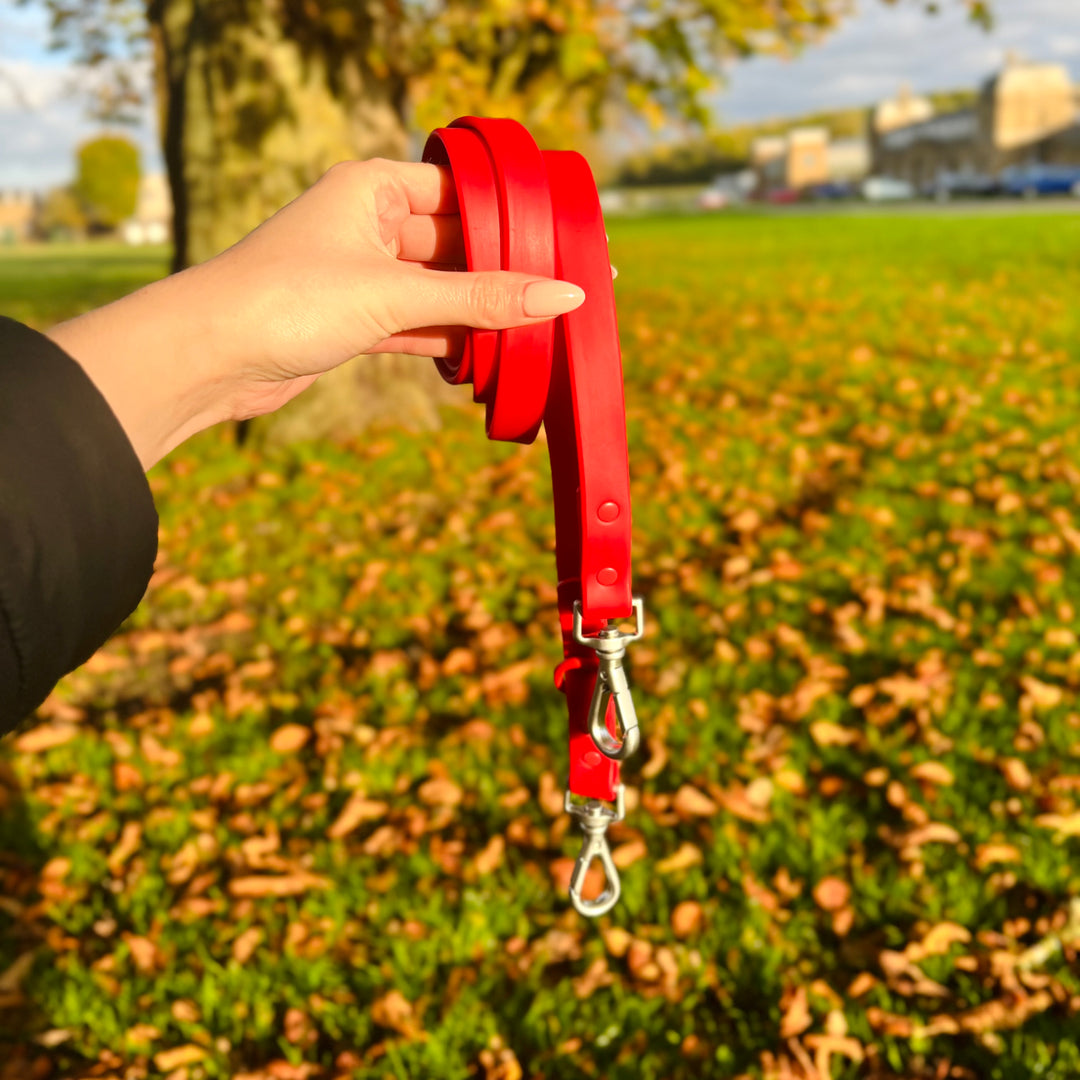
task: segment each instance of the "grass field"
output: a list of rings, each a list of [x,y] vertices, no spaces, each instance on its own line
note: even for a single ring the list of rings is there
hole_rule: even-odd
[[[559,655],[545,449],[486,443],[479,412],[451,412],[437,434],[377,430],[352,445],[300,445],[259,455],[211,432],[180,449],[150,475],[162,518],[159,565],[145,603],[100,654],[63,684],[34,729],[9,745],[0,806],[0,1077],[533,1078],[861,1077],[1057,1079],[1080,1075],[1080,705],[1080,263],[1080,217],[710,218],[613,222],[634,487],[636,590],[647,599],[648,635],[630,656],[647,749],[624,770],[633,808],[615,834],[625,898],[597,925],[568,909],[563,884],[580,836],[561,812],[566,716],[549,674]],[[98,264],[73,252],[0,261],[0,310],[41,324],[161,271],[164,257],[110,254]]]

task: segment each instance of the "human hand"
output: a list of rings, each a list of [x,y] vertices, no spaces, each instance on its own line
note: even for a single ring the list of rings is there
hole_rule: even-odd
[[[112,304],[54,328],[49,335],[82,364],[115,411],[146,468],[195,432],[220,421],[257,416],[280,407],[333,367],[364,353],[392,351],[426,356],[459,354],[467,327],[498,329],[540,321],[580,306],[585,294],[577,285],[511,272],[455,273],[464,263],[464,245],[452,182],[446,170],[430,165],[375,160],[337,165],[316,184],[225,253]]]

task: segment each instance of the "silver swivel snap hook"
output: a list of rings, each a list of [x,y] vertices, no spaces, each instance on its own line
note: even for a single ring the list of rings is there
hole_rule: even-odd
[[[572,904],[579,913],[587,917],[598,917],[612,910],[619,900],[621,893],[621,882],[606,839],[606,832],[610,825],[623,820],[625,813],[625,799],[624,786],[620,783],[616,790],[616,806],[614,810],[595,799],[589,799],[583,804],[572,804],[570,791],[566,792],[564,805],[567,813],[578,819],[585,836],[571,876],[569,893]],[[605,871],[605,887],[600,896],[592,900],[584,899],[582,892],[588,870],[594,859],[599,859]]]
[[[625,760],[636,751],[640,743],[640,734],[637,717],[623,663],[627,645],[640,639],[644,633],[643,599],[635,597],[632,602],[635,619],[635,631],[627,634],[613,626],[606,627],[595,636],[585,636],[582,632],[582,610],[580,601],[575,601],[573,609],[573,637],[576,642],[597,652],[599,666],[588,716],[589,732],[598,749],[608,758],[618,761]],[[606,723],[607,705],[613,698],[621,740],[614,738],[608,730]]]

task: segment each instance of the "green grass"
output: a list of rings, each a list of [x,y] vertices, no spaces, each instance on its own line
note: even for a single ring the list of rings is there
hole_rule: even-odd
[[[42,329],[64,319],[105,304],[167,273],[171,254],[163,247],[132,248],[112,241],[90,244],[33,245],[12,249],[0,249],[0,313]]]
[[[649,747],[624,770],[634,806],[616,836],[627,859],[621,905],[596,925],[572,913],[554,879],[579,842],[557,805],[565,768],[565,712],[549,676],[558,655],[545,449],[487,443],[478,412],[451,412],[438,433],[373,432],[347,446],[305,444],[260,455],[208,432],[152,472],[162,522],[160,570],[143,605],[94,663],[66,680],[57,698],[83,714],[73,739],[46,752],[12,751],[0,881],[0,968],[36,947],[32,968],[8,1003],[9,1060],[74,1076],[91,1061],[120,1075],[258,1076],[660,1078],[794,1075],[832,1044],[832,1077],[1073,1077],[1080,1068],[1076,918],[1080,772],[1080,527],[1076,495],[1080,479],[1080,217],[772,217],[613,221],[633,476],[636,590],[646,598],[649,636],[631,651],[636,701]],[[289,877],[296,896],[242,896],[251,876]],[[330,829],[355,791],[371,815],[342,837]],[[532,657],[538,668],[506,689],[492,675]],[[42,1030],[67,1033],[51,1050],[31,1041]],[[712,800],[691,813],[687,784]],[[188,1046],[190,1067],[159,1055]],[[52,270],[70,285],[89,269]]]

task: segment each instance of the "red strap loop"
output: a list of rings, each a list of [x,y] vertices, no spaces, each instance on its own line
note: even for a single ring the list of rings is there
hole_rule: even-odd
[[[586,797],[613,800],[619,777],[619,765],[599,752],[585,724],[597,672],[596,653],[573,640],[573,603],[581,601],[583,632],[593,635],[610,619],[628,617],[632,613],[630,552],[631,514],[621,360],[607,242],[595,182],[585,158],[571,151],[541,152],[526,129],[514,120],[464,117],[430,134],[423,160],[450,167],[457,193],[468,270],[504,269],[563,279],[582,286],[587,298],[579,308],[555,320],[503,331],[470,330],[461,360],[436,360],[443,377],[453,383],[473,382],[474,399],[485,404],[487,435],[493,439],[531,443],[544,422],[553,478],[559,608],[565,661],[556,669],[556,681],[567,697],[570,720],[570,791]],[[607,725],[615,733],[614,709],[609,703]]]

